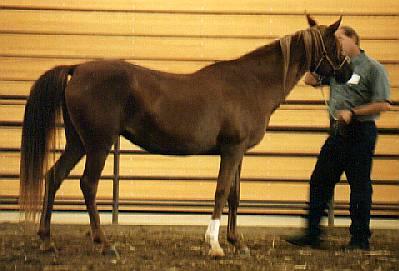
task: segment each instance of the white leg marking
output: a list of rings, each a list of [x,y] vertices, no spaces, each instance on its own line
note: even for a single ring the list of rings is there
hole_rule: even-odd
[[[211,248],[209,252],[209,255],[213,256],[220,257],[224,256],[224,253],[218,241],[219,230],[220,224],[220,220],[211,220],[206,231],[205,236],[205,241],[209,243],[211,246]]]

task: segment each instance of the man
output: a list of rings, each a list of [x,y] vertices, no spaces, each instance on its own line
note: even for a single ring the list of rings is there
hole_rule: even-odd
[[[358,35],[351,27],[342,26],[334,33],[341,44],[342,51],[345,55],[350,57],[354,71],[349,81],[340,85],[332,78],[322,80],[312,73],[306,73],[305,78],[305,84],[317,86],[323,83],[330,85],[330,97],[329,110],[332,117],[330,134],[321,150],[310,181],[310,203],[306,230],[303,235],[287,239],[289,243],[300,246],[310,246],[314,248],[320,247],[320,221],[328,202],[331,198],[336,183],[340,182],[340,176],[345,172],[350,188],[350,215],[352,222],[350,227],[351,239],[349,244],[344,248],[368,250],[370,233],[370,214],[372,194],[372,187],[370,177],[377,134],[375,122],[381,112],[389,110],[390,106],[389,99],[390,90],[386,72],[381,64],[367,56],[364,51],[360,49],[360,40]]]

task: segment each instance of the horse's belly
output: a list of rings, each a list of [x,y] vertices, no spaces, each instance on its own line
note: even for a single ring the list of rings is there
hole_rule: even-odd
[[[152,153],[170,155],[183,155],[206,154],[215,154],[219,152],[219,148],[217,144],[217,136],[213,136],[205,131],[200,135],[197,133],[190,133],[190,130],[185,133],[172,133],[161,130],[156,127],[149,127],[148,123],[140,129],[128,128],[121,134],[134,144],[139,146],[149,152]]]

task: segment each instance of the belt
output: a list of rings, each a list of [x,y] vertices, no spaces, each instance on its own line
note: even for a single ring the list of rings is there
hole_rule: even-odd
[[[338,135],[346,137],[354,133],[355,130],[360,128],[363,126],[375,125],[375,121],[365,121],[353,120],[348,124],[347,124],[343,121],[330,119],[330,134],[334,135]]]

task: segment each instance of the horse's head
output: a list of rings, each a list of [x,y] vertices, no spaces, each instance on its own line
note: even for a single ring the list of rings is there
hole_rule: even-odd
[[[335,32],[339,27],[341,22],[342,16],[334,23],[328,26],[322,25],[318,25],[314,19],[311,16],[307,15],[308,24],[310,26],[309,30],[312,34],[314,42],[313,45],[315,52],[311,58],[310,63],[310,71],[315,73],[322,77],[329,77],[334,76],[336,81],[340,83],[344,83],[349,80],[352,74],[352,70],[349,57],[345,56],[342,51],[340,43],[336,37]]]

